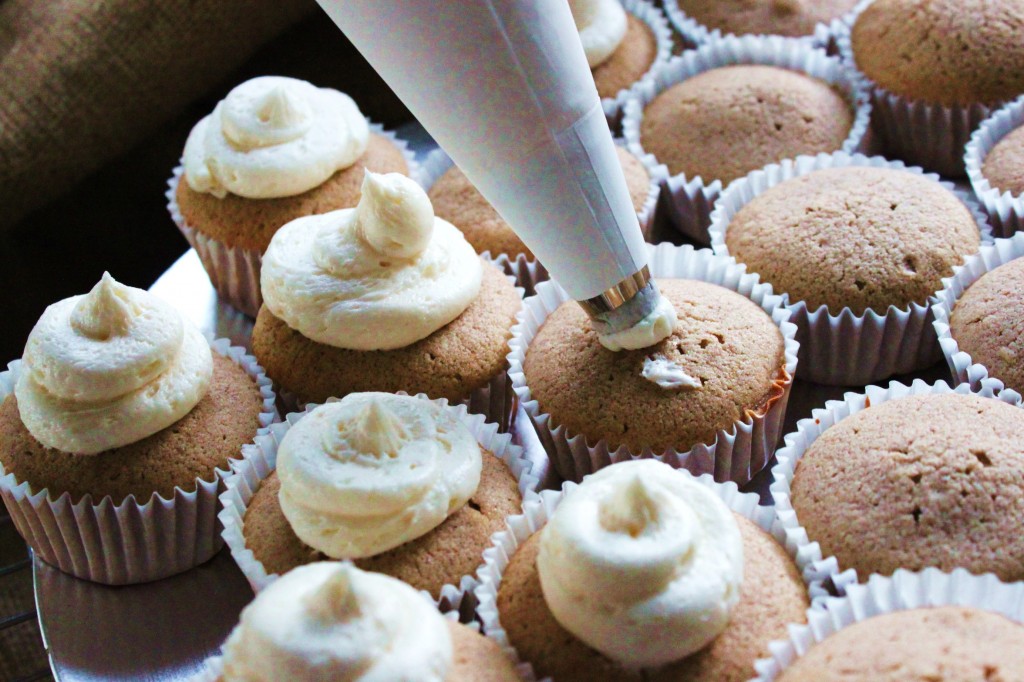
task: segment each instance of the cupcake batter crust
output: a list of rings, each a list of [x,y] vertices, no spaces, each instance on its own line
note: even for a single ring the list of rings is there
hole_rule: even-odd
[[[389,139],[381,135],[371,133],[367,150],[352,166],[337,172],[319,186],[299,195],[266,199],[250,199],[230,194],[221,199],[207,193],[197,192],[190,188],[184,175],[178,185],[176,196],[180,211],[187,224],[207,236],[229,246],[264,252],[276,231],[285,224],[297,218],[355,206],[358,202],[365,170],[381,173],[396,172],[408,175],[409,167],[400,149]]]
[[[814,442],[797,464],[791,490],[791,502],[811,541],[819,541],[823,556],[836,555],[841,569],[855,568],[863,581],[872,573],[891,575],[898,567],[916,571],[932,565],[946,572],[960,566],[978,574],[992,571],[1005,582],[1024,579],[1024,461],[1024,411],[1002,402],[970,395],[949,394],[904,397],[871,407],[829,428]]]
[[[187,415],[174,424],[138,442],[91,456],[74,455],[45,447],[34,438],[22,424],[13,392],[0,405],[0,459],[5,469],[20,481],[29,481],[33,492],[47,488],[54,500],[67,490],[73,503],[90,493],[95,504],[108,494],[117,505],[132,494],[141,503],[147,502],[155,492],[168,499],[173,497],[175,486],[188,493],[196,489],[196,478],[213,481],[215,468],[227,469],[227,460],[240,457],[241,446],[253,440],[258,429],[263,400],[257,385],[241,366],[213,351],[214,371],[209,391]]]
[[[370,391],[424,393],[433,398],[446,398],[452,402],[461,401],[505,369],[511,328],[522,303],[519,294],[501,271],[485,261],[480,294],[459,317],[424,339],[403,348],[384,351],[359,351],[334,347],[312,341],[290,328],[264,306],[259,310],[252,337],[253,353],[279,387],[294,394],[301,402],[323,402],[329,397],[341,397],[353,392]]]
[[[953,267],[980,248],[979,230],[969,210],[956,196],[937,183],[918,175],[888,168],[846,167],[819,170],[782,183],[753,199],[737,213],[726,230],[725,240],[731,255],[773,286],[776,293],[789,293],[791,302],[805,301],[811,311],[825,304],[834,315],[847,306],[859,315],[869,308],[883,314],[890,305],[905,309],[912,302],[923,303],[942,286],[941,279],[952,274]]]
[[[854,110],[844,97],[827,83],[801,73],[765,65],[739,65],[712,69],[670,87],[661,93],[645,108],[640,127],[642,147],[668,167],[672,175],[683,173],[690,179],[700,176],[707,185],[717,178],[724,184],[771,163],[805,154],[832,152],[841,148],[853,125]]]
[[[448,621],[452,639],[453,657],[453,667],[445,682],[521,682],[513,664],[495,641],[459,623]]]
[[[627,12],[627,31],[620,45],[608,59],[591,70],[600,98],[614,98],[620,90],[626,89],[645,75],[657,57],[657,40],[652,30],[641,20]]]
[[[678,7],[709,30],[718,29],[724,34],[764,34],[794,37],[812,35],[818,23],[826,24],[848,12],[857,4],[856,0],[677,0]]]
[[[1002,192],[1009,192],[1016,197],[1024,193],[1024,126],[1010,132],[995,145],[989,152],[982,165],[982,175],[988,180],[992,187]]]

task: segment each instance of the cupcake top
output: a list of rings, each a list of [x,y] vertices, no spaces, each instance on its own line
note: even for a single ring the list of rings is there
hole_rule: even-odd
[[[1001,192],[1009,192],[1016,197],[1024,193],[1024,127],[1019,127],[1010,132],[993,147],[986,156],[982,165],[982,174],[992,187]]]
[[[971,355],[973,361],[984,365],[992,376],[1000,379],[1009,387],[1019,392],[1024,390],[1024,259],[1018,258],[988,272],[970,286],[955,304],[950,317],[950,332],[960,349]]]
[[[851,35],[851,46],[859,69],[879,86],[893,93],[912,99],[948,106],[978,103],[993,104],[1010,99],[1024,91],[1024,44],[1020,39],[1024,26],[1024,6],[1012,0],[877,0],[857,16]]]
[[[588,63],[592,69],[607,61],[623,41],[627,30],[627,13],[618,0],[569,0],[569,6],[576,24]]]
[[[213,113],[200,120],[189,135],[184,150],[185,179],[192,190],[211,194],[222,198],[229,193],[251,199],[262,199],[298,195],[323,183],[337,171],[352,165],[366,150],[369,137],[368,124],[351,98],[335,90],[317,88],[308,82],[289,78],[268,76],[251,79],[237,86],[215,107]]]
[[[641,144],[674,174],[684,173],[689,179],[699,176],[708,184],[717,179],[724,184],[773,162],[799,155],[833,151],[841,148],[853,125],[855,112],[849,102],[835,89],[824,81],[793,71],[768,65],[736,65],[712,69],[675,84],[659,94],[644,110],[640,128]]]
[[[293,330],[314,341],[340,348],[359,350],[384,350],[404,347],[426,337],[458,317],[476,297],[480,289],[482,274],[480,259],[455,226],[434,216],[428,196],[413,180],[398,174],[378,175],[367,171],[359,204],[354,208],[296,219],[276,232],[262,261],[261,288],[266,307]]]
[[[993,680],[1014,678],[1024,666],[1024,627],[1002,615],[970,607],[945,606],[897,611],[868,618],[838,631],[812,647],[779,675],[778,682],[900,682],[906,680]]]
[[[911,302],[924,303],[967,255],[978,251],[980,241],[978,226],[967,207],[950,190],[923,176],[895,169],[868,167],[843,167],[818,170],[778,184],[751,200],[733,217],[724,234],[729,253],[781,293],[788,293],[791,302],[804,301],[812,312],[824,304],[834,315],[847,306],[858,315],[870,309],[883,314],[890,305],[905,309]]]
[[[690,17],[711,30],[718,29],[724,34],[764,34],[794,37],[812,35],[819,23],[826,24],[848,12],[857,4],[856,0],[676,0],[678,7]]]
[[[1024,482],[1024,411],[997,400],[953,393],[904,397],[870,407],[826,429],[798,461],[791,485],[791,503],[810,540],[820,543],[823,556],[835,555],[842,569],[855,568],[862,579],[875,572],[887,576],[899,568],[914,570],[934,566],[946,572],[960,566],[974,573],[992,572],[1007,582],[1024,578],[1024,542],[1018,529],[1024,521],[1024,501],[1019,493]]]
[[[317,407],[290,428],[278,448],[277,471],[280,481],[280,507],[296,535],[308,545],[333,558],[360,558],[376,555],[421,536],[435,528],[467,502],[479,485],[482,465],[480,445],[457,415],[428,400],[383,393],[359,393]]]
[[[34,438],[48,448],[81,455],[91,455],[139,441],[167,427],[184,417],[205,395],[214,372],[210,345],[199,331],[167,303],[145,291],[119,284],[106,272],[99,283],[87,295],[70,297],[48,307],[29,335],[22,359],[24,367],[14,390],[22,422]]]
[[[764,410],[776,399],[785,364],[783,336],[769,315],[746,297],[720,286],[692,280],[657,280],[661,292],[679,313],[673,334],[655,346],[639,350],[612,352],[602,345],[585,312],[573,302],[565,302],[548,317],[528,347],[523,365],[526,381],[542,412],[548,412],[556,425],[564,425],[572,434],[583,433],[591,444],[605,439],[612,447],[624,444],[636,453],[648,447],[657,452],[672,448],[686,450],[698,443],[713,441],[718,430],[728,428],[736,421]]]

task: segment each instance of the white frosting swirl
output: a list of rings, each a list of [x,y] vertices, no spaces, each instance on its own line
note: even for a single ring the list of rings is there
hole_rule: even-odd
[[[435,216],[425,192],[411,179],[396,173],[382,175],[366,172],[358,207],[297,219],[277,230],[262,260],[261,289],[267,308],[288,326],[315,341],[336,347],[360,350],[384,350],[404,347],[424,338],[458,317],[478,295],[482,276],[481,260],[457,228]]]
[[[700,380],[688,375],[681,366],[669,360],[663,355],[658,354],[651,357],[645,358],[641,373],[642,377],[666,390],[676,390],[684,388],[701,388]]]
[[[654,310],[630,328],[621,331],[598,335],[599,344],[614,352],[626,349],[641,349],[657,344],[672,334],[678,320],[678,315],[675,309],[665,296],[659,294],[658,300]]]
[[[369,125],[351,98],[335,90],[317,88],[308,82],[291,78],[267,76],[252,79],[237,86],[216,106],[212,114],[199,121],[188,136],[184,152],[185,177],[191,189],[223,198],[228,192],[246,198],[270,198],[297,195],[321,184],[337,171],[351,166],[366,150],[369,138]]]
[[[592,69],[604,62],[612,55],[624,39],[627,29],[627,15],[619,0],[568,0],[590,68]]]
[[[654,667],[682,658],[704,647],[726,627],[731,612],[738,601],[743,572],[743,548],[739,529],[731,512],[721,500],[689,476],[655,460],[638,460],[612,465],[584,479],[583,483],[565,497],[542,532],[537,565],[545,600],[558,622],[582,641],[627,666]]]
[[[443,682],[452,668],[453,648],[448,624],[433,605],[404,582],[383,575],[360,571],[349,563],[319,562],[295,568],[265,588],[241,613],[240,621],[223,645],[223,681],[228,682],[317,682],[325,679],[334,682],[381,682],[404,681]]]
[[[338,402],[320,405],[289,429],[278,450],[277,470],[281,483],[279,498],[282,509],[298,538],[332,558],[361,558],[375,555],[426,534],[469,500],[479,484],[482,462],[479,444],[457,415],[427,400],[384,393],[355,393]]]
[[[23,355],[23,370],[15,389],[20,416],[27,429],[43,445],[69,453],[90,455],[132,443],[159,431],[185,416],[206,393],[213,373],[211,349],[201,333],[168,304],[145,291],[120,284],[105,272],[102,279],[87,295],[68,298],[49,306],[31,331]]]

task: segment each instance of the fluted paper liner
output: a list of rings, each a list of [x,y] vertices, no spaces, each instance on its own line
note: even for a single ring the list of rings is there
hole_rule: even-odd
[[[973,130],[992,112],[990,107],[980,103],[946,106],[908,98],[892,92],[874,83],[861,74],[870,85],[874,129],[883,138],[887,156],[897,157],[907,162],[949,177],[961,177],[965,174],[964,149]],[[835,37],[841,57],[851,70],[857,70],[856,59],[851,42],[851,31],[860,14],[874,0],[864,0],[843,21]],[[873,46],[873,49],[893,49],[888,46]]]
[[[931,384],[917,379],[910,386],[893,381],[887,387],[868,385],[862,393],[845,393],[843,400],[826,401],[825,407],[813,409],[811,417],[799,420],[795,431],[785,436],[785,445],[776,452],[777,462],[771,471],[773,479],[770,490],[778,518],[784,528],[788,542],[798,543],[806,547],[814,571],[818,574],[831,576],[834,588],[841,595],[859,582],[856,569],[841,566],[835,556],[823,557],[820,546],[801,524],[792,505],[790,491],[795,470],[799,461],[807,450],[824,431],[848,417],[872,406],[876,407],[885,402],[915,395],[946,394],[951,393],[972,394],[1014,404],[1009,396],[997,394],[1000,386],[986,379],[979,390],[973,392],[965,383],[952,388],[942,381]]]
[[[964,157],[965,170],[976,196],[987,214],[996,237],[1010,237],[1021,229],[1024,224],[1024,196],[1016,195],[993,186],[983,174],[982,167],[988,154],[1004,137],[1024,123],[1024,95],[1000,108],[983,121],[971,136],[966,146]]]
[[[652,32],[656,40],[657,50],[654,60],[641,79],[648,76],[670,59],[674,45],[672,31],[667,18],[661,9],[648,0],[619,0],[626,11],[642,21]],[[628,96],[629,88],[624,88],[613,97],[602,98],[601,103],[610,127],[613,131],[618,129],[623,111],[623,106]]]
[[[720,67],[739,64],[756,64],[774,66],[800,72],[831,84],[842,93],[855,113],[854,121],[840,151],[854,153],[860,149],[870,122],[871,106],[867,83],[861,75],[848,68],[836,57],[828,57],[823,50],[811,47],[806,41],[770,36],[727,36],[675,57],[632,88],[624,104],[623,133],[630,151],[638,155],[646,153],[640,135],[644,108],[666,89],[699,74]],[[669,176],[662,193],[668,201],[667,214],[674,226],[683,236],[699,245],[709,246],[708,230],[712,206],[723,190],[723,183],[718,179],[706,180],[698,176],[691,179],[683,173]]]
[[[496,641],[515,662],[524,680],[537,680],[530,662],[522,662],[501,625],[497,605],[497,597],[503,574],[517,548],[533,534],[543,528],[565,496],[571,494],[578,484],[566,481],[560,491],[545,490],[531,500],[523,501],[524,514],[506,518],[507,529],[492,535],[492,546],[484,552],[484,565],[478,573],[479,584],[476,588],[477,612],[482,622],[484,633]],[[776,517],[773,506],[760,506],[758,494],[742,493],[734,483],[716,483],[710,475],[705,474],[694,479],[719,497],[732,511],[751,521],[774,538],[786,551],[801,572],[811,597],[823,598],[827,593],[823,583],[830,575],[819,571],[812,563],[813,555],[806,543],[788,535],[785,528]]]
[[[218,518],[223,526],[223,538],[230,549],[232,556],[255,592],[259,592],[277,578],[279,574],[268,574],[263,565],[246,546],[244,535],[244,519],[247,507],[262,482],[276,467],[278,447],[289,429],[318,405],[310,402],[302,412],[288,414],[284,422],[272,426],[269,431],[257,437],[253,443],[243,447],[244,459],[232,463],[233,473],[225,479],[226,490],[220,495],[221,509]],[[429,401],[444,409],[453,410],[470,431],[482,447],[492,453],[504,462],[518,482],[519,490],[524,499],[530,499],[536,492],[540,480],[532,473],[532,464],[520,446],[512,443],[511,435],[500,433],[497,424],[486,420],[485,415],[469,413],[465,405],[450,405],[446,399],[431,400],[424,394],[418,394],[416,398]],[[437,599],[429,598],[443,610],[458,609],[463,603],[463,596],[471,592],[476,583],[474,576],[464,576],[458,585],[444,584]],[[464,616],[471,617],[472,609],[471,604]],[[337,402],[332,398],[326,402]]]
[[[938,337],[938,341],[956,382],[968,384],[972,390],[979,390],[983,385],[991,385],[997,391],[1019,404],[1023,403],[1019,391],[1004,387],[1003,382],[997,377],[990,377],[988,370],[984,365],[974,362],[969,353],[960,349],[957,341],[952,335],[949,323],[953,309],[967,288],[987,273],[998,267],[1024,255],[1024,233],[1019,233],[1008,239],[997,239],[993,244],[982,246],[979,253],[969,257],[964,264],[954,269],[954,275],[943,279],[943,287],[931,300],[934,319],[933,325]]]
[[[828,385],[861,385],[931,366],[939,359],[939,346],[931,325],[932,317],[928,302],[913,302],[902,308],[890,306],[884,313],[870,309],[859,315],[847,307],[835,312],[822,305],[811,311],[805,302],[792,300],[787,292],[780,291],[799,331],[797,337],[801,345],[801,360],[799,378]],[[830,155],[804,156],[770,165],[732,183],[715,206],[709,231],[715,254],[730,255],[725,242],[725,234],[731,221],[744,206],[769,189],[788,180],[822,169],[853,166],[883,168],[905,171],[932,179],[957,196],[969,209],[977,224],[983,244],[991,241],[991,231],[982,212],[973,199],[936,175],[924,173],[920,168],[905,166],[902,162],[837,152]]]
[[[898,570],[890,578],[873,574],[865,584],[851,585],[845,597],[824,599],[823,608],[812,608],[807,611],[807,624],[790,624],[788,640],[779,640],[769,643],[771,657],[758,660],[754,665],[757,675],[751,682],[771,682],[785,669],[816,644],[842,629],[875,616],[906,610],[942,606],[972,607],[1001,614],[1016,622],[1024,624],[1024,582],[1004,583],[993,574],[973,575],[962,568],[946,573],[933,568],[917,572]]]
[[[262,255],[260,251],[227,245],[208,236],[199,230],[187,224],[177,203],[176,192],[184,171],[183,162],[174,169],[165,194],[169,214],[183,236],[196,251],[220,299],[251,317],[255,317],[262,303],[260,287],[260,278]],[[415,156],[406,143],[392,132],[384,130],[380,125],[368,121],[371,134],[382,135],[399,148],[409,167],[409,177],[418,178],[420,171]]]
[[[222,547],[217,520],[217,496],[221,478],[229,471],[216,468],[207,479],[196,478],[196,491],[186,492],[177,486],[170,500],[156,493],[145,501],[138,501],[133,494],[116,505],[109,495],[96,502],[88,494],[73,505],[68,491],[55,499],[46,488],[35,490],[28,481],[20,481],[0,464],[0,493],[19,533],[41,559],[71,575],[96,582],[114,585],[147,582],[179,573],[209,560]],[[253,357],[223,338],[210,342],[214,351],[235,361],[258,384],[263,400],[259,434],[278,419],[271,382]],[[0,401],[12,392],[22,369],[22,362],[16,359],[0,377]]]
[[[652,456],[676,468],[683,468],[695,474],[713,473],[715,480],[746,483],[769,462],[780,434],[797,361],[796,327],[788,321],[790,314],[782,305],[781,297],[773,295],[770,285],[760,283],[756,275],[748,274],[731,259],[715,256],[709,251],[663,244],[648,247],[651,273],[655,277],[695,279],[719,285],[748,297],[770,316],[781,331],[785,346],[785,377],[777,380],[774,395],[762,409],[718,431],[713,443],[684,444],[690,447],[654,452],[648,447],[639,452],[630,451],[625,445],[611,444],[604,440],[591,444],[583,434],[571,434],[566,427],[554,424],[549,414],[543,413],[532,395],[523,370],[523,364],[528,347],[548,315],[569,299],[567,293],[554,281],[539,284],[537,295],[526,300],[510,341],[509,371],[512,387],[530,419],[555,469],[563,479],[578,481],[588,474],[616,462]]]

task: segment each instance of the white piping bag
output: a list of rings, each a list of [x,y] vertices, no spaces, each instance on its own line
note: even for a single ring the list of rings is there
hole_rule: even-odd
[[[566,0],[317,0],[322,7],[428,131],[560,283],[591,314],[603,344],[613,350],[648,347],[669,335],[676,322],[675,310],[660,296],[647,268],[647,252],[574,20]]]

